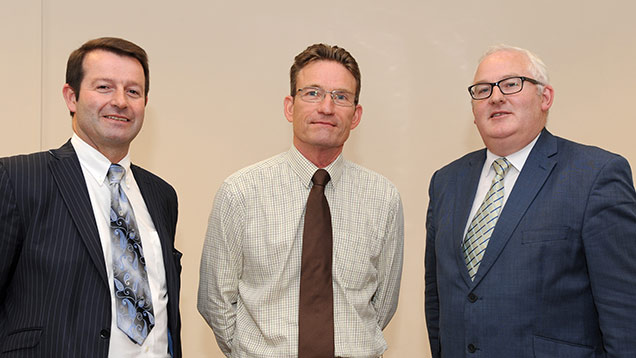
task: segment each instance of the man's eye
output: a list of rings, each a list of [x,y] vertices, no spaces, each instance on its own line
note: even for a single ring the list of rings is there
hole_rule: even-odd
[[[315,90],[309,90],[307,91],[306,92],[306,96],[315,97],[319,96],[319,91]]]
[[[475,89],[475,93],[478,94],[484,94],[489,92],[490,90],[490,86],[477,86]]]
[[[334,101],[336,101],[349,105],[349,104],[353,104],[355,102],[355,98],[353,94],[351,93],[345,92],[341,92],[339,93],[335,93],[335,96]]]
[[[506,82],[502,85],[507,88],[514,88],[519,86],[519,83],[516,81],[509,81],[511,82]]]

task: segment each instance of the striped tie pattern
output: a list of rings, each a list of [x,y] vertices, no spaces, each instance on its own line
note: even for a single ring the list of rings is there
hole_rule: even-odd
[[[471,222],[463,243],[463,251],[465,260],[471,280],[473,280],[477,272],[492,233],[494,229],[501,210],[504,194],[504,177],[511,165],[506,158],[499,158],[493,162],[493,167],[496,173],[489,190],[485,198]]]

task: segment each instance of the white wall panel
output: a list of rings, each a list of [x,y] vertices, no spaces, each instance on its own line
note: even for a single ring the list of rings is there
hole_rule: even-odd
[[[404,202],[406,221],[406,252],[400,304],[397,314],[385,332],[390,347],[385,358],[429,357],[423,309],[423,260],[428,181],[435,170],[463,154],[483,146],[473,123],[467,87],[471,82],[478,59],[490,44],[505,43],[531,49],[546,61],[557,96],[547,125],[555,134],[619,152],[636,164],[634,97],[636,78],[636,24],[632,19],[636,6],[632,1],[547,1],[519,2],[484,0],[478,2],[405,0],[389,2],[355,0],[340,2],[273,1],[269,2],[184,0],[180,2],[45,0],[2,3],[0,28],[2,92],[0,156],[34,150],[58,146],[71,136],[70,118],[61,96],[67,55],[89,38],[120,35],[144,47],[150,56],[151,87],[144,128],[132,147],[133,161],[157,173],[175,186],[181,200],[177,245],[185,254],[182,295],[183,336],[185,357],[221,357],[210,331],[195,309],[199,259],[212,198],[224,178],[238,169],[289,148],[292,129],[283,116],[283,98],[289,91],[288,71],[295,55],[314,42],[342,45],[356,57],[362,70],[362,121],[345,146],[346,157],[388,176],[399,188]]]

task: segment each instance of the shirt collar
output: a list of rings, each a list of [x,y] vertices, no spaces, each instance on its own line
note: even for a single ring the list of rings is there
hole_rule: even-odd
[[[516,152],[505,157],[519,173],[521,171],[532,149],[536,143],[538,139],[541,134],[541,131],[530,143],[520,150]],[[501,157],[496,155],[489,150],[487,150],[487,155],[485,164],[485,168],[491,168],[494,161]]]
[[[314,174],[319,168],[306,158],[300,152],[293,144],[287,154],[287,158],[292,170],[296,173],[303,184],[308,188],[311,186],[311,180]],[[328,184],[337,185],[342,175],[344,163],[344,159],[341,153],[334,161],[324,168],[329,174],[331,179]]]
[[[106,179],[107,174],[110,167],[111,163],[103,154],[80,138],[75,132],[71,139],[71,143],[78,157],[78,159],[81,165],[100,186],[104,184]],[[127,187],[130,187],[132,177],[130,174],[130,158],[129,153],[118,163],[125,169],[125,175],[123,181]]]

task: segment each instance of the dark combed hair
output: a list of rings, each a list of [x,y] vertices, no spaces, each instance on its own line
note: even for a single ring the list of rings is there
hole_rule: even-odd
[[[296,56],[293,64],[290,69],[290,77],[291,97],[295,96],[297,92],[296,83],[298,74],[304,67],[313,62],[318,61],[334,61],[343,65],[353,76],[356,82],[355,103],[357,105],[361,88],[361,76],[358,64],[352,55],[343,48],[336,46],[332,46],[320,43],[312,45]]]
[[[103,37],[88,41],[70,54],[67,64],[66,73],[66,82],[73,90],[79,99],[81,83],[84,77],[83,61],[86,55],[91,52],[97,50],[101,50],[113,53],[122,56],[130,57],[139,61],[143,69],[145,80],[145,97],[147,97],[149,90],[149,73],[148,58],[144,49],[129,41],[120,38],[108,37]]]

